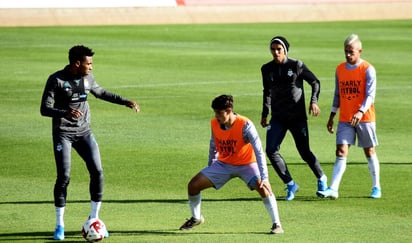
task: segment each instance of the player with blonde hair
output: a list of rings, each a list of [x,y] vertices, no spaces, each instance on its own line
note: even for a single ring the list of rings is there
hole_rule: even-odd
[[[334,165],[331,184],[326,190],[317,192],[317,196],[337,199],[339,195],[339,186],[346,168],[348,152],[351,145],[355,145],[356,137],[358,140],[358,146],[363,148],[368,163],[368,167],[372,181],[372,189],[371,198],[381,198],[380,173],[380,167],[378,158],[376,154],[375,148],[378,144],[376,133],[376,120],[374,103],[376,90],[376,72],[374,67],[369,63],[361,58],[362,48],[362,43],[357,34],[351,34],[344,42],[344,49],[346,61],[337,66],[335,76],[335,93],[333,101],[332,110],[327,125],[327,129],[330,133],[334,133],[333,124],[335,116],[339,108],[339,120],[336,137],[336,159]]]

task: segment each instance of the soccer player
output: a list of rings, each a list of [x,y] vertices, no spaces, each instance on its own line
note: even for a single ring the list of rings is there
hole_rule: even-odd
[[[339,122],[337,127],[336,142],[336,159],[334,165],[332,179],[330,186],[324,191],[317,191],[319,197],[329,197],[335,199],[339,196],[338,191],[341,180],[346,168],[347,158],[350,146],[355,144],[356,136],[358,140],[358,146],[363,148],[368,164],[370,175],[372,179],[372,189],[371,198],[381,198],[380,175],[380,167],[375,148],[378,144],[375,121],[376,121],[374,104],[376,89],[376,72],[374,67],[369,63],[361,58],[362,48],[362,42],[356,34],[351,34],[344,42],[344,50],[346,61],[337,66],[335,74],[335,89],[332,110],[327,125],[327,129],[330,133],[334,133],[333,125],[335,116],[339,108]]]
[[[312,89],[310,101],[309,111],[313,116],[317,116],[321,113],[317,104],[320,91],[320,82],[317,77],[313,74],[301,60],[293,59],[287,56],[289,49],[289,43],[285,37],[279,36],[272,38],[269,44],[269,48],[274,59],[261,67],[261,71],[263,83],[263,108],[261,118],[261,127],[267,127],[266,144],[266,153],[273,167],[281,179],[286,185],[287,195],[285,200],[290,201],[295,198],[295,194],[299,188],[298,184],[294,181],[284,159],[280,153],[280,147],[288,130],[291,132],[297,149],[301,157],[308,165],[317,179],[317,191],[326,189],[327,185],[327,179],[316,156],[312,153],[309,143],[309,134],[305,104],[304,89],[303,79],[310,85]],[[271,119],[269,123],[267,117],[271,110]]]
[[[201,213],[201,191],[208,188],[213,187],[217,190],[223,186],[231,179],[235,177],[240,177],[251,190],[255,190],[259,193],[268,212],[272,220],[272,227],[270,233],[275,234],[284,233],[280,221],[276,199],[269,182],[265,155],[263,151],[262,145],[254,124],[247,118],[233,112],[233,97],[230,95],[222,95],[217,97],[213,100],[211,105],[216,117],[211,120],[211,134],[208,165],[190,180],[188,187],[188,193],[189,205],[192,216],[180,228],[180,230],[189,230],[205,221]]]
[[[90,114],[89,105],[87,99],[90,93],[96,97],[112,103],[124,105],[133,109],[137,112],[140,111],[139,105],[134,101],[130,101],[104,89],[97,84],[92,73],[94,52],[89,48],[82,45],[78,45],[72,47],[69,51],[69,64],[62,69],[50,75],[46,83],[42,97],[40,111],[42,116],[52,117],[52,130],[54,154],[57,172],[57,177],[54,188],[54,199],[56,218],[56,225],[54,235],[55,240],[64,240],[64,222],[63,218],[66,204],[67,190],[70,181],[71,159],[71,151],[72,146],[84,161],[90,175],[90,182],[91,212],[88,218],[98,218],[98,214],[101,206],[103,191],[103,172],[99,149],[96,141],[90,128]]]

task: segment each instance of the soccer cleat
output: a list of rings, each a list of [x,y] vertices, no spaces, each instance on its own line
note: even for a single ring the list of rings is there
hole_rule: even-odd
[[[320,180],[319,178],[318,182],[317,187],[318,185],[318,190],[316,191],[325,191],[327,188],[327,178],[324,179],[326,180]]]
[[[193,217],[192,217],[185,222],[179,229],[182,230],[189,230],[193,228],[193,227],[201,224],[204,223],[204,219],[202,215],[200,219],[196,219]]]
[[[370,198],[372,198],[376,199],[381,198],[381,190],[379,188],[375,187],[374,188],[373,186],[372,191]]]
[[[64,227],[60,225],[59,225],[57,226],[56,227],[54,232],[54,236],[53,239],[56,240],[64,240],[65,237],[64,232]]]
[[[282,229],[281,225],[274,223],[272,226],[270,233],[271,234],[280,234],[284,233],[283,229]]]
[[[284,190],[287,190],[287,195],[285,199],[286,201],[290,201],[294,199],[295,198],[295,194],[299,189],[299,185],[298,187],[297,183],[292,184],[294,185],[287,185],[287,188]]]
[[[338,191],[333,190],[332,188],[328,187],[326,190],[322,191],[318,191],[317,194],[319,197],[324,198],[328,198],[337,199],[339,195],[338,196]]]

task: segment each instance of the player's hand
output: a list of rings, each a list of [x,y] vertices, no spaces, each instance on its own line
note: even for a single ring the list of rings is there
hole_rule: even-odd
[[[333,119],[329,119],[326,126],[329,133],[333,134],[334,133],[333,124],[334,124]]]
[[[65,117],[69,119],[74,118],[78,118],[82,116],[83,114],[80,110],[76,109],[71,109],[67,111],[65,115]]]
[[[262,118],[260,122],[260,123],[262,127],[266,127],[270,124],[267,124],[267,119],[266,118]]]
[[[130,108],[135,110],[136,112],[140,112],[140,108],[138,104],[134,101],[128,101],[126,104],[126,106]]]
[[[319,116],[320,114],[320,109],[318,105],[314,103],[311,103],[309,109],[309,114],[312,114],[314,116]]]
[[[354,127],[358,125],[363,116],[363,113],[361,111],[357,111],[353,116],[351,122],[351,126]]]
[[[264,189],[268,191],[271,196],[272,192],[272,189],[270,183],[266,180],[261,180],[259,186],[258,184],[259,188]]]

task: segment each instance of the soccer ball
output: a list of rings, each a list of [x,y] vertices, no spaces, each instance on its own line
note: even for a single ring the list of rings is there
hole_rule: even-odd
[[[106,227],[103,221],[99,219],[95,218],[91,218],[93,219],[88,219],[83,225],[81,230],[82,234],[83,237],[89,242],[95,242],[103,240],[106,232]]]

